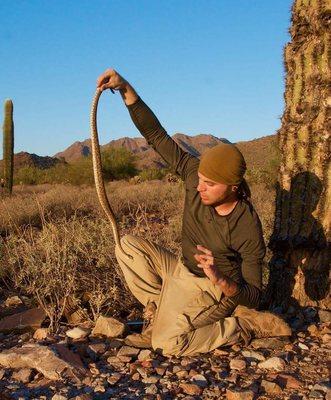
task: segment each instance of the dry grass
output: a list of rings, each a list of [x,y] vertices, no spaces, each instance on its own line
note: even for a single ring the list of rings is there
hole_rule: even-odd
[[[101,312],[125,318],[131,310],[139,307],[136,301],[126,289],[114,256],[114,243],[110,227],[100,210],[94,187],[76,187],[60,185],[47,185],[15,189],[13,198],[1,198],[0,203],[0,229],[2,233],[2,249],[0,263],[0,275],[6,284],[24,294],[31,295],[46,311],[55,330],[58,325],[67,299],[73,296],[81,300],[81,305],[89,312],[91,319],[95,319]],[[180,248],[181,220],[184,196],[183,184],[179,183],[165,183],[158,180],[135,185],[125,182],[112,182],[107,187],[112,206],[118,218],[121,234],[131,233],[156,242],[179,254]],[[254,204],[260,215],[266,235],[266,240],[270,236],[273,216],[273,193],[261,184],[252,187]]]

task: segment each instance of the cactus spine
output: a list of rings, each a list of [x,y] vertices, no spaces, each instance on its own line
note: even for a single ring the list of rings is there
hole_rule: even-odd
[[[282,157],[279,173],[274,230],[270,243],[274,255],[270,265],[270,277],[267,292],[267,302],[272,305],[285,305],[291,302],[300,306],[309,306],[330,307],[328,280],[329,271],[328,236],[331,215],[330,204],[330,183],[331,173],[329,160],[330,144],[330,131],[328,127],[328,114],[330,110],[330,38],[331,4],[329,0],[295,0],[292,9],[291,41],[284,49],[284,63],[286,75],[285,106],[281,127],[278,133],[278,139]]]
[[[3,135],[3,170],[4,184],[7,191],[10,195],[12,193],[13,179],[13,166],[14,152],[13,154],[14,146],[14,134],[13,111],[13,102],[9,99],[5,101],[4,108],[4,114]]]

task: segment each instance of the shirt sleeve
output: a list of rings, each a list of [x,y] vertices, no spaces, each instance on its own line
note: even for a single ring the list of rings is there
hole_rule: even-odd
[[[252,308],[257,308],[260,302],[262,287],[262,274],[263,260],[266,252],[261,223],[255,211],[253,210],[247,210],[239,225],[236,230],[236,236],[233,242],[236,244],[235,248],[241,259],[241,272],[242,278],[239,284],[239,292],[235,295],[231,297],[233,301],[239,305],[243,305]]]
[[[148,144],[152,146],[155,151],[161,156],[174,172],[180,176],[184,181],[190,173],[196,169],[198,159],[189,153],[184,151],[167,133],[160,123],[157,118],[147,105],[139,98],[134,104],[127,106],[132,120],[136,127],[145,138]]]

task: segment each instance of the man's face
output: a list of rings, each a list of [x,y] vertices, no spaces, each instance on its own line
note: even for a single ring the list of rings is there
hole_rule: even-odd
[[[198,173],[199,181],[198,185],[197,190],[200,194],[201,200],[203,204],[207,205],[216,206],[221,204],[230,199],[235,194],[234,185],[228,185],[216,182],[209,179],[204,176],[200,173]]]

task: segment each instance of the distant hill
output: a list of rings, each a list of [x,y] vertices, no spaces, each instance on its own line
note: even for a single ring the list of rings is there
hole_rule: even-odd
[[[100,147],[104,149],[111,147],[115,148],[124,147],[133,152],[137,158],[137,166],[139,169],[155,167],[154,168],[164,167],[167,165],[158,154],[149,146],[144,138],[134,138],[124,137],[110,142]],[[235,143],[242,152],[246,160],[248,168],[253,166],[257,168],[262,168],[271,157],[276,143],[276,135],[271,135],[248,141],[243,141]],[[218,138],[212,135],[206,134],[191,136],[180,133],[176,133],[173,138],[183,149],[197,156],[201,155],[206,149],[228,140]],[[53,156],[70,163],[76,161],[80,158],[91,154],[91,140],[88,139],[82,142],[76,142],[63,151],[58,153]]]
[[[14,155],[14,171],[15,171],[23,167],[36,167],[42,169],[46,169],[54,166],[60,163],[64,163],[65,161],[54,157],[46,156],[39,156],[35,154],[31,154],[27,152],[20,152]],[[2,171],[3,160],[0,160],[0,171]]]

